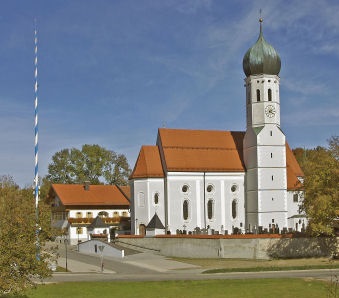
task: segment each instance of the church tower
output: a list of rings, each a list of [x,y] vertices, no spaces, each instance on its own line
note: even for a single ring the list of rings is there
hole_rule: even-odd
[[[245,181],[246,189],[246,229],[253,231],[263,228],[272,229],[287,227],[287,186],[286,157],[285,136],[280,128],[280,115],[279,74],[281,66],[280,57],[274,48],[264,39],[262,29],[262,19],[260,19],[260,33],[257,41],[246,53],[243,59],[243,69],[246,76],[245,82],[246,92],[246,107],[247,127],[244,142],[244,158],[246,169],[246,177]]]

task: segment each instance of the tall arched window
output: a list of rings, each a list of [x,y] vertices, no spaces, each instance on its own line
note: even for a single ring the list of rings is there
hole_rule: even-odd
[[[232,203],[232,217],[234,220],[237,216],[237,204],[236,200],[233,200]]]
[[[260,90],[258,89],[256,90],[257,102],[260,102]]]
[[[270,89],[268,89],[268,101],[272,101],[272,90]]]
[[[189,216],[189,202],[188,200],[184,200],[183,205],[183,218],[184,220],[188,220]]]
[[[214,216],[214,202],[211,198],[209,201],[208,199],[207,208],[208,219],[212,219]]]

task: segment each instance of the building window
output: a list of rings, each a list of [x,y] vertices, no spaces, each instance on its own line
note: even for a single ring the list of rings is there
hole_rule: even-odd
[[[78,234],[83,234],[83,228],[81,227],[77,227],[76,230],[76,234],[77,234],[80,235]]]
[[[231,192],[236,192],[238,189],[238,185],[234,184],[231,186]]]
[[[271,158],[273,158],[273,153],[269,154],[271,155]]]
[[[207,192],[209,193],[213,192],[214,188],[213,185],[209,184],[206,189]]]
[[[155,193],[154,196],[154,204],[157,205],[159,204],[159,193]]]
[[[209,199],[207,205],[207,209],[208,219],[211,220],[214,216],[214,202],[211,198],[210,201]]]
[[[104,217],[108,217],[108,212],[104,211],[100,211],[98,214],[99,217],[103,218]]]
[[[122,214],[123,217],[128,217],[128,212],[127,211],[123,211]]]
[[[82,212],[76,212],[76,218],[82,218]]]
[[[189,189],[189,186],[185,184],[185,185],[182,186],[182,192],[184,193],[188,193]]]
[[[188,200],[184,200],[183,205],[183,218],[184,220],[188,220],[189,218],[189,202]]]
[[[86,215],[87,218],[93,218],[93,213],[91,212],[87,212]]]
[[[298,202],[298,196],[299,198],[298,194],[294,194],[293,197],[293,202],[297,202],[296,203]]]
[[[260,91],[258,88],[256,91],[257,102],[260,102]]]
[[[236,200],[233,200],[232,203],[232,217],[234,220],[237,216],[237,204]]]
[[[272,101],[272,90],[270,89],[268,89],[268,101]]]
[[[272,174],[271,180],[272,178],[272,182],[274,180],[274,176]]]

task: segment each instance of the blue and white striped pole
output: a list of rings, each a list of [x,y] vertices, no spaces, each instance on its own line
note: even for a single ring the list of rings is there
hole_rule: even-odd
[[[35,53],[34,64],[35,68],[34,75],[35,82],[34,86],[35,98],[35,121],[34,125],[35,137],[35,173],[34,184],[35,192],[34,190],[35,198],[36,220],[36,256],[37,260],[40,260],[40,249],[39,234],[40,230],[39,221],[39,211],[38,207],[39,201],[39,186],[38,163],[38,44],[37,31],[36,22],[35,20],[34,41],[34,55]]]

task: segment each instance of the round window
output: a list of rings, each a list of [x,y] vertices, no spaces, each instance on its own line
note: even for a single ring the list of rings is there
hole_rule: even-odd
[[[236,192],[238,189],[238,187],[235,183],[233,186],[232,184],[231,190],[232,192]]]
[[[211,193],[214,189],[213,185],[208,185],[206,189],[207,191],[207,192]]]
[[[182,191],[183,193],[187,193],[189,189],[188,185],[183,185],[182,187]]]

